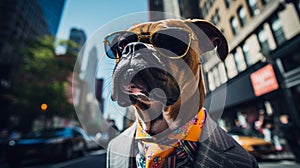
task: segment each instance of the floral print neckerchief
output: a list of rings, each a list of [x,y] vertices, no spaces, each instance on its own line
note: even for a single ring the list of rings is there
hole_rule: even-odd
[[[180,145],[182,141],[198,142],[201,134],[202,128],[205,122],[206,116],[206,111],[203,107],[195,117],[182,126],[178,128],[169,134],[165,140],[160,143],[153,141],[153,137],[146,132],[142,127],[138,121],[136,135],[135,139],[139,141],[138,145],[139,151],[136,156],[137,168],[159,168],[164,167],[166,159],[170,154],[174,153],[176,148]]]

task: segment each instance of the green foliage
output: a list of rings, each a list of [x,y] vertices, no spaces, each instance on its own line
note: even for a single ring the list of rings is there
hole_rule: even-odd
[[[66,96],[67,82],[67,77],[72,74],[73,64],[75,61],[75,57],[71,55],[67,55],[68,60],[60,60],[58,55],[57,57],[54,50],[55,39],[51,36],[46,36],[42,37],[39,37],[28,42],[28,46],[21,53],[23,57],[22,62],[18,76],[18,78],[13,87],[13,90],[16,100],[13,105],[15,111],[19,111],[19,113],[26,116],[28,120],[32,120],[43,113],[40,108],[40,104],[44,103],[48,104],[48,109],[44,112],[47,117],[58,116],[72,118],[75,112],[73,105],[68,102]]]

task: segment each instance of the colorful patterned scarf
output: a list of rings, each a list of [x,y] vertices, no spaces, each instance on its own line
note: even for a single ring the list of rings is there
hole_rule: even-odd
[[[197,146],[206,117],[206,112],[203,107],[194,118],[188,122],[171,133],[162,140],[158,142],[153,140],[154,138],[146,132],[138,122],[137,126],[137,130],[135,139],[137,140],[138,151],[136,155],[136,162],[138,168],[159,168],[166,167],[171,168],[187,166],[189,164],[194,161]]]

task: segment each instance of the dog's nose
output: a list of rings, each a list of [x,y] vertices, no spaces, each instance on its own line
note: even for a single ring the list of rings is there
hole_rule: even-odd
[[[140,50],[145,49],[147,48],[145,44],[141,42],[132,42],[134,43],[129,43],[124,49],[122,53],[122,57],[125,57],[135,53],[136,52]]]

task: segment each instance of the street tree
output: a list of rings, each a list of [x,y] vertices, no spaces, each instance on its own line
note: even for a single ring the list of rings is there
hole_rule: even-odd
[[[38,37],[32,40],[28,41],[27,47],[21,50],[22,60],[17,79],[13,87],[13,96],[15,101],[12,105],[13,113],[20,117],[20,128],[26,129],[24,131],[30,130],[35,119],[43,115],[47,118],[53,118],[51,117],[56,116],[73,119],[75,115],[74,107],[68,100],[66,96],[66,90],[71,81],[67,79],[72,73],[74,63],[76,59],[75,54],[69,53],[64,56],[69,58],[67,59],[60,59],[55,52],[55,45],[64,45],[66,44],[76,46],[73,42],[67,41],[55,42],[55,38],[52,36],[45,36],[41,37]],[[40,107],[43,103],[47,104],[47,109],[42,111]]]

